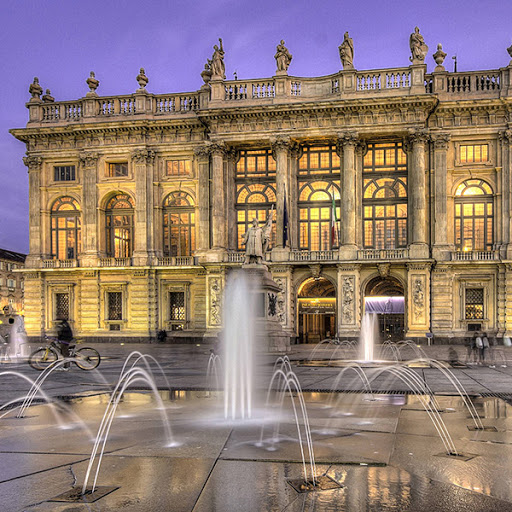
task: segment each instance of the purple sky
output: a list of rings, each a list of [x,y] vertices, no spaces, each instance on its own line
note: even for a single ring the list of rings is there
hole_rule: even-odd
[[[239,0],[176,0],[172,1],[156,0],[88,0],[84,2],[69,0],[1,0],[0,5],[0,54],[2,65],[0,84],[0,248],[28,253],[28,175],[22,159],[26,148],[8,133],[8,129],[25,126],[28,118],[25,102],[29,100],[28,88],[34,76],[38,76],[43,89],[49,88],[57,101],[82,98],[88,90],[85,81],[92,69],[100,81],[99,95],[131,94],[138,87],[135,79],[140,67],[144,67],[149,78],[148,92],[157,93],[196,91],[202,84],[200,74],[219,37],[223,37],[227,78],[231,79],[236,69],[239,79],[269,77],[275,73],[274,48],[282,37],[293,56],[288,74],[298,76],[319,76],[334,73],[341,68],[337,49],[346,30],[354,40],[355,51],[354,64],[357,70],[407,66],[410,53],[408,43],[410,33],[417,24],[430,49],[426,61],[430,73],[435,65],[431,56],[440,41],[448,55],[445,64],[448,70],[453,71],[452,55],[457,54],[459,71],[501,68],[510,62],[506,49],[512,42],[512,2],[508,0],[370,0],[360,1],[332,0]]]

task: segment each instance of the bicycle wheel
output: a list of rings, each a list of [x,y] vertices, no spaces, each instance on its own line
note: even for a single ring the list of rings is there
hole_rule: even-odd
[[[75,353],[75,358],[74,362],[80,369],[85,370],[92,370],[96,368],[100,364],[101,358],[99,353],[95,349],[88,347],[84,347],[79,349]]]
[[[37,370],[41,371],[45,369],[53,363],[57,361],[59,357],[57,353],[54,349],[49,347],[45,348],[41,347],[32,353],[29,358],[28,362],[31,367]]]

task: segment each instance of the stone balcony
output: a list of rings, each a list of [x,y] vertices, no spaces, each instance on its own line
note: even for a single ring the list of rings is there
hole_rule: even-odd
[[[455,251],[451,252],[451,260],[454,261],[499,261],[500,259],[499,251],[496,250],[492,251]]]
[[[385,97],[435,95],[442,101],[482,98],[492,99],[512,96],[512,65],[502,69],[453,73],[444,71],[426,74],[426,65],[412,65],[408,67],[361,71],[355,70],[346,70],[322,77],[295,77],[286,75],[259,79],[215,81],[195,92],[168,94],[152,94],[145,91],[128,95],[101,97],[95,94],[73,101],[44,102],[35,96],[26,104],[29,109],[29,124],[47,125],[94,122],[110,122],[115,119],[191,117],[196,117],[197,113],[219,108],[260,106],[282,104],[303,104],[309,102],[346,100],[381,99]]]

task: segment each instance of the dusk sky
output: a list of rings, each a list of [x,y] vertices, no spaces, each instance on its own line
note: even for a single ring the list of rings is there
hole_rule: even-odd
[[[28,87],[36,75],[44,89],[49,88],[56,101],[82,98],[88,90],[85,81],[91,70],[101,82],[97,91],[100,96],[133,93],[138,86],[135,79],[142,66],[150,80],[146,90],[153,93],[165,93],[195,91],[203,84],[200,74],[219,37],[223,37],[227,78],[232,80],[235,69],[239,79],[269,77],[275,74],[276,66],[273,56],[280,39],[284,39],[293,57],[288,73],[295,76],[319,76],[334,73],[342,68],[337,51],[346,30],[353,39],[355,48],[354,65],[359,70],[409,66],[409,34],[418,26],[429,48],[426,64],[430,73],[435,66],[432,56],[440,42],[448,55],[444,66],[453,72],[453,55],[457,54],[459,71],[504,68],[511,61],[506,49],[512,42],[512,0],[368,0],[364,1],[328,0],[304,1],[246,0],[148,0],[144,1],[2,0],[0,4],[0,53],[2,65],[0,85],[0,248],[28,253],[28,173],[22,161],[26,147],[10,135],[7,130],[25,126],[29,116],[25,104],[29,99]]]

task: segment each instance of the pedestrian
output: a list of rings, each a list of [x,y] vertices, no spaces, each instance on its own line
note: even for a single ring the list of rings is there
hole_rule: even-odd
[[[70,354],[70,346],[73,339],[73,333],[71,327],[66,319],[62,319],[59,324],[57,331],[58,347],[64,358],[68,358]],[[63,370],[69,370],[70,362],[65,362],[63,366]]]
[[[478,365],[482,362],[483,350],[483,343],[481,333],[476,332],[477,335],[475,339],[475,358]]]
[[[482,336],[482,347],[480,351],[481,353],[481,364],[484,364],[486,360],[486,354],[490,347],[489,341],[487,335],[488,334],[484,332]]]

